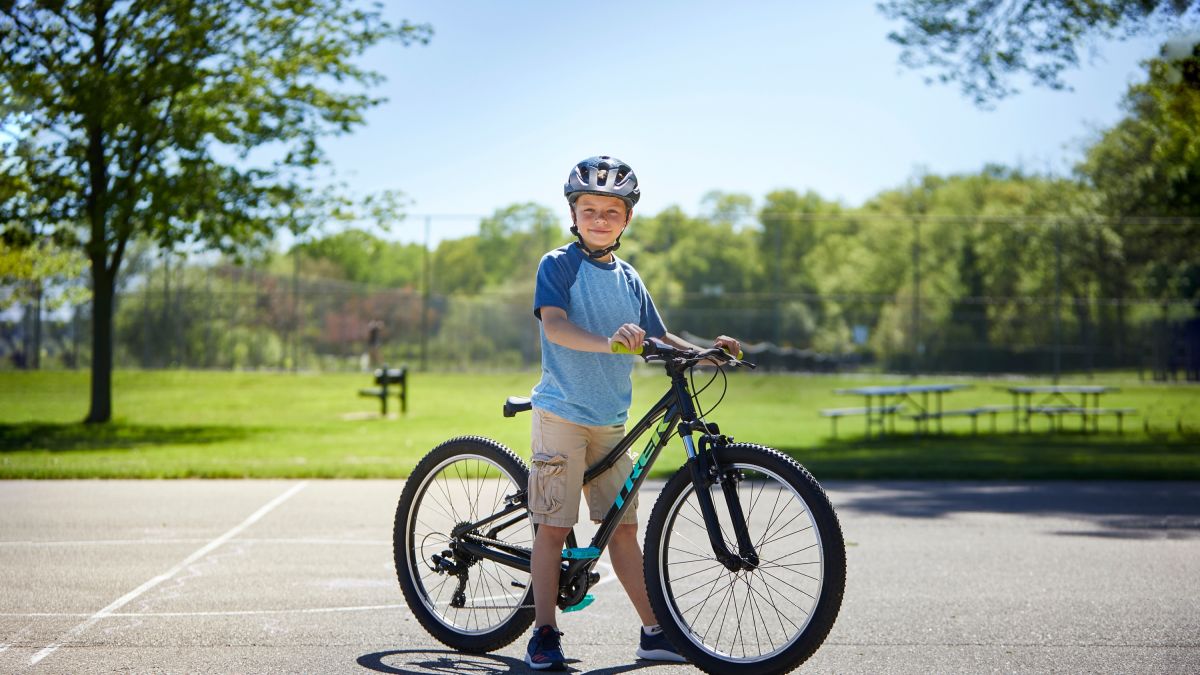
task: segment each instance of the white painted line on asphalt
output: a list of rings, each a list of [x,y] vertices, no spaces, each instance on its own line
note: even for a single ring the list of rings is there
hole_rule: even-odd
[[[43,541],[26,540],[0,541],[0,547],[45,547],[68,546],[105,545],[130,545],[198,543],[207,541],[205,539],[193,538],[191,539],[132,539],[110,540],[77,540]]]
[[[49,612],[34,612],[32,613],[0,613],[0,618],[53,618],[76,617],[87,617],[91,615],[84,612],[65,612],[61,613]]]
[[[113,613],[139,596],[172,577],[190,565],[231,539],[308,485],[307,481],[295,485],[262,507],[241,523],[196,551],[166,572],[147,581],[137,588],[118,599],[63,635],[55,642],[41,650],[31,658],[30,665],[36,664],[54,652],[65,643],[77,637],[97,622]]]
[[[198,538],[180,539],[159,539],[147,538],[143,539],[82,540],[39,541],[27,540],[0,541],[0,547],[48,547],[65,546],[114,545],[179,544],[203,542],[207,540]],[[239,543],[259,544],[348,545],[390,546],[394,543],[389,540],[347,540],[327,538],[249,538],[238,539]]]
[[[184,612],[109,612],[106,617],[144,618],[153,617],[199,617],[286,614],[298,614],[344,612],[398,609],[407,609],[408,605],[400,604],[317,608],[299,608],[264,610],[235,610]],[[0,618],[51,618],[90,617],[88,613],[44,613],[0,613]]]
[[[317,608],[301,608],[270,610],[243,610],[200,612],[177,612],[115,613],[110,616],[118,617],[203,617],[292,614],[307,614],[386,610],[399,609],[408,610],[408,606],[404,604],[386,604],[384,605],[360,606]]]
[[[109,611],[103,616],[112,617],[141,618],[158,617],[198,617],[309,614],[366,611],[395,610],[409,610],[406,604],[385,604],[380,605],[313,608],[298,608],[263,610],[235,610],[196,612],[123,612],[111,611],[117,608],[110,605]],[[0,613],[0,618],[49,618],[90,617],[85,613]],[[617,580],[610,563],[602,561],[597,564],[602,572],[600,581],[591,588],[608,584]],[[0,645],[0,652],[11,645]],[[266,539],[262,541],[276,541]]]

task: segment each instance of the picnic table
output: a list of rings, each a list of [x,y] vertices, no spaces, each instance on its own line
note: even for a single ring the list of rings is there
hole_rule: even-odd
[[[887,432],[889,419],[894,433],[895,416],[903,410],[914,422],[916,432],[929,431],[929,420],[937,420],[938,433],[942,431],[942,417],[952,412],[943,410],[943,394],[968,388],[967,384],[920,384],[914,385],[869,386],[834,390],[836,394],[862,396],[865,400],[865,406],[861,408],[826,409],[821,411],[821,416],[830,417],[834,424],[833,433],[836,438],[836,421],[840,416],[864,414],[866,421],[866,435],[870,437],[873,429],[877,427],[881,434]],[[932,406],[930,400],[931,393],[933,397]],[[905,407],[911,405],[911,412]]]
[[[1025,431],[1031,431],[1031,417],[1039,414],[1046,415],[1050,422],[1052,430],[1061,430],[1063,416],[1078,415],[1081,421],[1081,430],[1085,433],[1089,431],[1098,432],[1098,418],[1105,415],[1115,415],[1118,421],[1118,433],[1122,431],[1123,416],[1136,414],[1136,408],[1100,407],[1101,396],[1108,393],[1119,391],[1117,387],[1102,385],[1034,385],[1003,387],[1013,396],[1014,431],[1020,431],[1023,423]]]

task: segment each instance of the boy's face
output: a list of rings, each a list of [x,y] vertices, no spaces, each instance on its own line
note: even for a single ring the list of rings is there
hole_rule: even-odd
[[[600,250],[612,245],[621,234],[629,222],[631,214],[624,201],[616,197],[590,194],[584,194],[577,199],[571,211],[572,221],[577,227],[580,235],[587,247],[592,250]]]

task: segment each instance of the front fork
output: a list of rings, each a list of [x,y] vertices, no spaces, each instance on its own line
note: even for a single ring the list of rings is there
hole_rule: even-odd
[[[688,464],[696,496],[714,554],[717,560],[731,571],[755,570],[759,563],[757,553],[751,540],[738,492],[738,485],[742,478],[740,471],[719,467],[709,446],[722,447],[728,443],[728,438],[718,433],[714,426],[698,422],[693,427],[706,431],[700,438],[700,448],[698,453],[691,436],[692,427],[681,426],[680,432],[688,457]],[[730,521],[738,546],[737,553],[732,552],[725,540],[710,489],[714,482],[721,485]],[[714,434],[706,427],[713,427]]]

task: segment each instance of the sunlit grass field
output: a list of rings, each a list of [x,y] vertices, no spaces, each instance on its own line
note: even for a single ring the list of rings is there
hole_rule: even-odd
[[[503,419],[500,408],[507,394],[527,395],[538,374],[411,373],[408,414],[399,416],[393,399],[388,419],[380,418],[378,400],[358,397],[357,390],[371,385],[368,374],[169,371],[118,371],[114,376],[114,423],[95,427],[79,424],[87,411],[89,379],[86,371],[0,372],[0,478],[99,478],[270,477],[397,478],[405,476],[427,451],[452,436],[471,434],[493,437],[523,456],[528,456],[529,415]],[[1064,379],[1065,383],[1111,384],[1121,388],[1102,399],[1102,405],[1138,408],[1139,414],[1125,420],[1125,433],[1118,436],[1114,418],[1103,418],[1100,434],[1049,433],[1044,419],[1034,419],[1034,433],[1013,434],[1012,414],[1000,414],[995,434],[984,417],[975,436],[968,418],[946,418],[944,435],[914,436],[911,422],[898,418],[895,436],[864,440],[862,417],[841,419],[836,440],[830,437],[830,421],[818,416],[819,408],[861,406],[861,399],[833,394],[834,388],[913,381],[889,375],[816,376],[752,373],[731,373],[724,401],[708,418],[737,439],[776,447],[795,457],[820,479],[853,478],[962,479],[1200,479],[1200,386],[1144,383],[1129,373]],[[1012,402],[1001,379],[928,377],[916,381],[962,382],[973,387],[946,396],[946,409]],[[638,415],[665,390],[666,378],[649,366],[635,375],[634,415]],[[653,468],[652,475],[669,476],[682,462],[682,450],[673,442]],[[720,379],[699,398],[705,410],[718,401]]]

